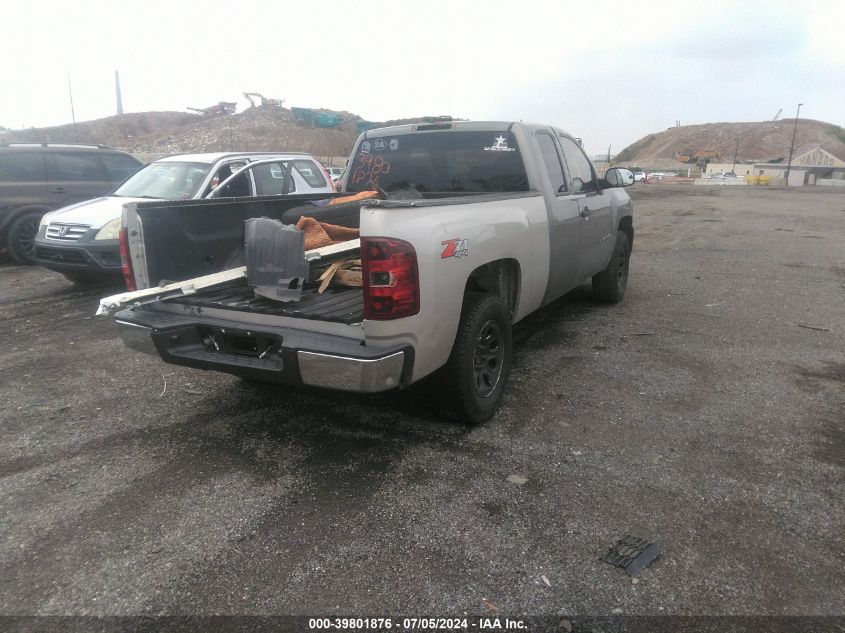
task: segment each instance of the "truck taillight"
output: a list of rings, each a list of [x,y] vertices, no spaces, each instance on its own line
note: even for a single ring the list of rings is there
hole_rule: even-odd
[[[135,282],[129,249],[127,228],[124,227],[119,230],[119,250],[121,259],[122,269],[125,284],[128,290],[133,291],[137,289]]]
[[[415,315],[420,310],[418,270],[416,252],[410,243],[394,238],[368,237],[361,239],[361,252],[364,298],[364,318],[372,320],[390,320]]]

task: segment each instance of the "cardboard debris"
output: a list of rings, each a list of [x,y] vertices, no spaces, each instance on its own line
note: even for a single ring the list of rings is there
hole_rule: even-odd
[[[337,261],[328,266],[326,270],[316,280],[321,282],[317,292],[322,294],[332,282],[343,286],[362,287],[362,280],[361,259],[347,259]]]
[[[296,228],[305,234],[304,241],[306,250],[319,248],[355,239],[359,237],[359,229],[346,227],[322,222],[310,217],[302,216],[296,224]]]

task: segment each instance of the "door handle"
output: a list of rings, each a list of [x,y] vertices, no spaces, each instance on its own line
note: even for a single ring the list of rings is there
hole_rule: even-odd
[[[593,213],[588,207],[584,207],[580,212],[580,216],[585,218],[589,217]]]
[[[52,193],[59,193],[59,194],[67,192],[65,191],[67,190],[63,187],[57,187],[53,189],[52,188]]]

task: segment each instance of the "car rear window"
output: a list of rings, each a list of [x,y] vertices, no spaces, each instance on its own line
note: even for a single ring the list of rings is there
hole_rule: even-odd
[[[450,131],[439,132],[420,132],[368,139],[360,143],[350,165],[346,191],[356,192],[379,187],[389,192],[410,189],[425,193],[496,192],[521,192],[529,189],[526,171],[519,146],[513,133],[498,131]]]
[[[285,161],[277,162],[254,166],[252,169],[257,188],[258,195],[282,195],[286,193],[291,193],[295,191],[295,186],[292,178],[286,184],[287,166]]]
[[[326,187],[327,185],[326,181],[319,167],[314,162],[306,160],[293,160],[292,165],[309,185],[316,188]]]
[[[83,152],[68,152],[66,153],[51,153],[50,158],[52,162],[48,159],[48,178],[51,182],[60,181],[78,182],[83,181],[108,181],[102,167],[97,159],[96,155]]]
[[[109,154],[105,153],[100,156],[105,165],[108,178],[112,181],[121,182],[138,170],[142,165],[139,161],[131,156],[123,154]]]

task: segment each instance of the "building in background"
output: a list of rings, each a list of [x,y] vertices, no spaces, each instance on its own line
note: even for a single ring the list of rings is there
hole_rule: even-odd
[[[840,183],[845,187],[845,162],[819,146],[815,146],[794,158],[790,171],[788,186],[819,185],[836,185]],[[787,167],[785,162],[777,163],[754,163],[753,176],[767,176],[775,180],[785,178]]]

